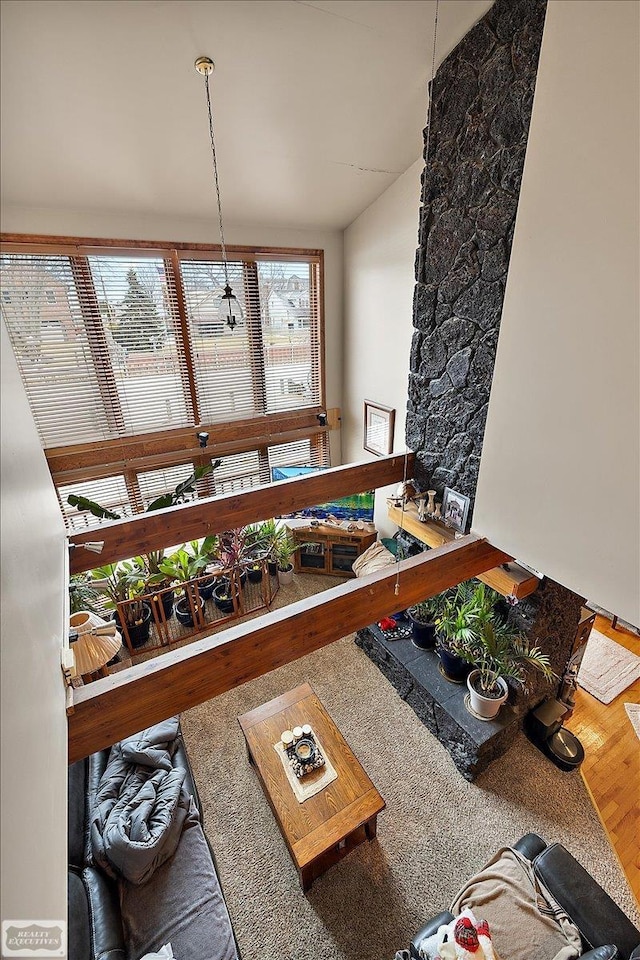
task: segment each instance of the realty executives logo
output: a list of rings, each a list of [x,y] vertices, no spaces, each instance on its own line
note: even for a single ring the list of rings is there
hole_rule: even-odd
[[[2,957],[55,957],[60,958],[66,956],[66,921],[50,920],[45,921],[44,920],[7,920],[2,922]]]

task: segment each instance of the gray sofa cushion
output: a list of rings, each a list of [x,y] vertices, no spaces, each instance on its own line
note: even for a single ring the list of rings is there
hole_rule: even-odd
[[[231,924],[207,843],[195,810],[187,817],[179,845],[174,855],[154,872],[150,880],[142,886],[135,886],[125,881],[120,882],[121,909],[129,960],[138,960],[148,952],[157,951],[164,944],[170,942],[177,960],[238,960]]]

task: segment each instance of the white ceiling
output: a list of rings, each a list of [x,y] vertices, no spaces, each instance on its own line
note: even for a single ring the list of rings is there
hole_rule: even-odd
[[[209,217],[214,210],[204,84],[192,65],[197,55],[210,55],[217,64],[211,81],[224,217],[229,222],[300,227],[344,228],[420,156],[433,38],[434,0],[110,0],[4,0],[2,7],[2,201],[21,206],[190,218]],[[492,0],[440,0],[437,57],[441,60],[491,4]]]

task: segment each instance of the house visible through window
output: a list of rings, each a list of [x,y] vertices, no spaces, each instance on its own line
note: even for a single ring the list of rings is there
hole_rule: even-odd
[[[229,279],[243,311],[243,320],[231,331],[219,305],[226,279],[218,251],[138,245],[129,250],[77,246],[42,254],[43,243],[31,254],[27,245],[2,246],[2,313],[61,502],[70,491],[88,496],[97,491],[120,512],[138,512],[163,493],[169,492],[207,457],[222,457],[223,463],[199,492],[205,495],[269,481],[270,448],[277,446],[278,432],[307,431],[306,452],[310,462],[328,466],[328,445],[314,414],[325,405],[322,382],[321,255],[315,251],[231,252]],[[209,450],[189,452],[196,429],[210,433]],[[264,417],[288,418],[273,427]],[[62,504],[69,524],[74,514]],[[80,525],[95,521],[84,516]]]

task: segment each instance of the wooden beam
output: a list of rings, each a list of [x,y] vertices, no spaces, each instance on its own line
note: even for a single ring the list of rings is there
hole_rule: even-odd
[[[50,471],[54,477],[83,469],[137,460],[147,460],[152,457],[168,454],[186,454],[185,459],[200,451],[196,432],[203,431],[210,433],[209,447],[213,456],[218,455],[218,450],[226,452],[237,452],[242,446],[246,451],[265,444],[285,442],[280,439],[283,434],[306,432],[306,435],[323,430],[318,423],[317,414],[322,408],[318,407],[298,413],[267,415],[223,423],[201,423],[193,427],[183,427],[147,433],[118,439],[48,448],[45,452]]]
[[[132,250],[148,251],[151,256],[157,251],[176,250],[187,255],[191,252],[208,253],[217,259],[221,258],[221,245],[186,242],[152,241],[77,237],[3,232],[0,236],[3,252],[42,252],[31,247],[42,248],[46,253],[57,252],[57,248],[62,248],[65,254],[71,252],[75,254],[99,253],[107,250],[120,253],[130,254]],[[325,252],[321,249],[278,247],[257,247],[242,245],[226,244],[226,251],[229,256],[237,254],[246,259],[253,257],[257,259],[287,259],[294,260],[302,258],[319,261]]]
[[[52,471],[52,477],[57,486],[118,475],[126,471],[140,472],[183,464],[203,455],[198,443],[190,444],[187,451],[183,450],[144,457],[133,456],[128,459],[63,471]],[[316,421],[316,426],[280,433],[275,438],[272,434],[259,437],[250,437],[222,443],[208,441],[209,460],[213,457],[223,458],[231,455],[265,448],[276,443],[281,444],[307,439],[314,443],[320,437],[328,433],[329,427],[319,427]]]
[[[266,519],[295,512],[301,508],[400,481],[404,474],[404,456],[392,455],[367,462],[334,468],[279,483],[264,485],[242,493],[201,499],[189,504],[142,514],[132,519],[107,522],[96,528],[74,534],[68,540],[77,547],[84,542],[100,540],[105,542],[100,557],[81,549],[74,549],[70,559],[71,573],[78,573],[92,568],[97,562],[101,565]],[[413,454],[410,454],[407,469],[410,476],[413,469]]]
[[[384,569],[365,578],[353,580],[263,616],[192,643],[99,680],[75,691],[73,713],[68,717],[69,763],[73,762],[169,716],[179,713],[318,649],[397,610],[428,597],[510,559],[506,554],[475,536],[471,535]]]
[[[388,516],[401,529],[405,530],[422,542],[433,548],[454,539],[455,534],[454,530],[437,521],[430,520],[424,521],[419,520],[415,504],[409,502],[404,509],[390,505],[388,509]],[[509,564],[508,571],[499,566],[477,577],[484,583],[504,596],[513,596],[520,600],[534,592],[539,587],[540,579],[515,562]]]

